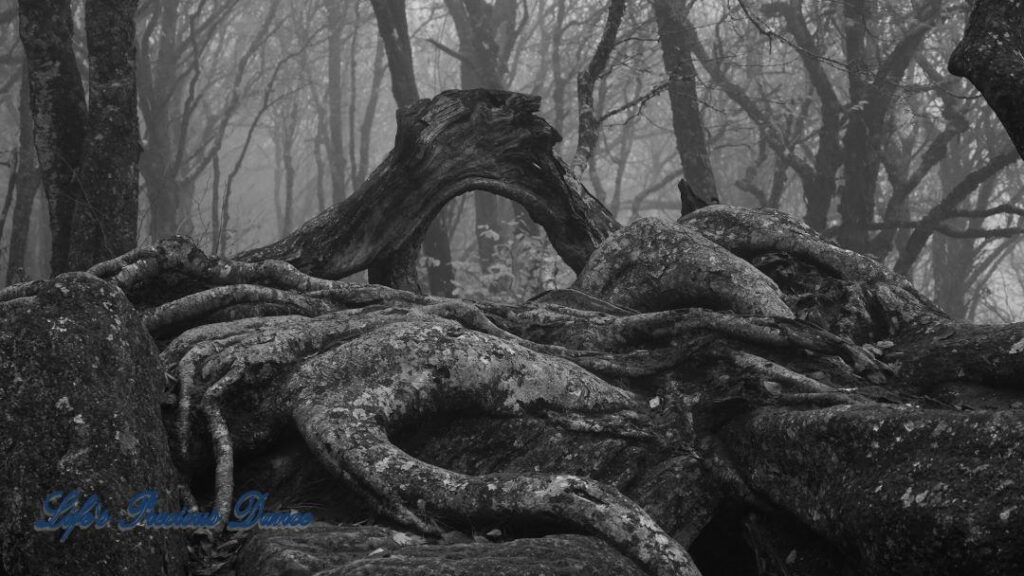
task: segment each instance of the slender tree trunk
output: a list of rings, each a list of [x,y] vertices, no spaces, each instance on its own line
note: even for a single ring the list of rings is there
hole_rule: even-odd
[[[682,163],[684,178],[692,195],[688,198],[684,186],[680,185],[685,214],[704,205],[718,202],[718,193],[710,162],[710,157],[697,92],[697,74],[693,59],[691,45],[697,39],[690,36],[696,34],[688,24],[688,11],[683,2],[676,0],[652,0],[659,33],[659,37],[665,69],[669,79],[669,94],[676,145]]]
[[[844,173],[845,184],[840,193],[839,212],[842,218],[842,227],[838,237],[840,244],[857,252],[866,253],[868,249],[868,231],[866,225],[872,221],[877,174],[877,169],[872,173],[870,168],[877,153],[873,150],[868,113],[868,103],[871,98],[871,87],[867,77],[867,58],[865,42],[869,15],[868,0],[846,0],[844,4],[845,48],[849,69],[848,73],[850,100],[854,105],[849,113],[847,126],[843,141],[846,158]]]
[[[552,85],[552,99],[554,115],[553,124],[560,134],[565,134],[565,121],[567,116],[566,95],[566,89],[569,83],[567,75],[563,74],[562,57],[562,42],[565,30],[565,21],[567,9],[566,2],[556,2],[556,16],[552,38],[551,49]]]
[[[316,178],[316,189],[317,211],[323,211],[327,205],[326,198],[326,192],[324,184],[327,169],[323,151],[329,148],[326,126],[322,119],[317,124],[317,132],[314,141],[313,153],[317,171]]]
[[[179,0],[169,0],[158,4],[160,24],[154,39],[155,49],[146,38],[139,42],[138,85],[140,108],[145,122],[147,146],[141,153],[139,167],[146,184],[146,193],[149,204],[149,235],[154,241],[187,231],[190,226],[180,226],[188,219],[189,203],[180,184],[179,171],[176,155],[177,140],[184,136],[176,133],[172,110],[177,110],[179,104],[177,27],[180,4]]]
[[[966,263],[962,262],[966,252],[973,253],[974,239],[956,239],[937,234],[932,236],[930,244],[931,268],[934,287],[934,302],[954,319],[963,320],[967,313],[966,295],[968,287],[966,282],[973,254],[969,255]],[[963,161],[959,159],[942,164],[938,172],[941,190],[953,190],[956,185],[966,174],[967,170],[963,165]],[[963,219],[950,219],[946,224],[959,229],[966,229],[967,222]]]
[[[34,147],[32,119],[30,104],[28,73],[23,75],[19,109],[19,145],[17,166],[13,190],[9,190],[9,194],[14,193],[13,215],[11,221],[10,247],[7,274],[7,284],[11,284],[24,277],[25,259],[33,205],[39,185],[39,175]]]
[[[294,213],[295,180],[296,172],[293,154],[294,142],[298,119],[298,112],[297,105],[293,103],[292,108],[285,120],[284,138],[282,144],[282,161],[284,172],[284,201],[282,230],[285,235],[290,233],[293,229]]]
[[[81,180],[85,202],[75,207],[69,263],[71,269],[84,269],[97,262],[129,251],[137,245],[139,158],[140,149],[136,84],[136,53],[134,18],[139,0],[87,0],[85,21],[90,64],[88,133],[83,152]]]
[[[405,0],[371,0],[378,25],[379,33],[386,51],[390,73],[392,92],[398,107],[410,106],[420,100],[415,78],[408,27],[405,12]]]
[[[383,42],[378,40],[374,61],[369,96],[360,127],[359,158],[355,174],[355,187],[360,186],[367,177],[369,165],[369,153],[379,98],[379,94],[386,68],[384,60],[385,53]]]
[[[515,24],[516,0],[496,0],[493,5],[480,0],[444,0],[453,19],[459,39],[461,88],[465,90],[479,88],[494,90],[507,90],[506,76],[508,57],[515,39],[512,32]],[[496,248],[500,241],[502,228],[500,220],[501,209],[498,198],[491,194],[479,191],[474,193],[474,203],[476,222],[476,235],[481,270],[486,274],[495,263]]]
[[[578,176],[585,172],[591,162],[599,137],[601,123],[597,115],[594,100],[594,90],[597,80],[604,75],[615,47],[617,35],[625,12],[625,0],[612,0],[609,6],[604,29],[600,40],[590,61],[577,78],[577,94],[579,113],[579,122],[576,151],[571,163],[572,170]]]
[[[332,199],[334,203],[342,202],[346,197],[345,181],[346,165],[344,150],[344,144],[341,54],[342,54],[342,29],[344,25],[344,17],[341,2],[337,0],[326,1],[328,17],[328,102],[329,146],[328,163],[331,172],[332,192]]]
[[[372,0],[371,4],[374,10],[380,36],[387,56],[393,96],[399,108],[411,106],[420,100],[415,77],[404,0]],[[432,294],[451,295],[454,288],[454,274],[448,233],[439,218],[429,224],[424,242],[424,252],[427,257],[437,261],[437,266],[428,266],[428,282]],[[391,277],[386,267],[369,269],[370,282],[386,281]],[[405,260],[411,256],[405,255]]]
[[[275,215],[279,235],[283,235],[284,223],[281,195],[282,183],[284,179],[283,175],[284,171],[283,166],[283,131],[281,127],[281,119],[278,117],[273,128],[273,136],[275,144],[274,151],[273,190]]]

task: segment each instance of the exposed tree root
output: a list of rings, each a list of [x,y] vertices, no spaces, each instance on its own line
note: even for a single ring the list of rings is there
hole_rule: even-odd
[[[231,334],[241,327],[224,324],[218,339],[198,342],[192,333],[181,336],[193,347],[173,344],[168,362],[177,354],[183,400],[194,393],[195,379],[182,370],[200,371],[217,380],[203,393],[202,408],[213,436],[217,466],[217,509],[226,515],[233,490],[230,434],[219,405],[242,375],[262,373],[262,364],[299,362],[286,384],[274,379],[262,384],[280,389],[276,394],[290,405],[298,427],[327,466],[377,497],[382,511],[421,530],[429,530],[437,520],[465,522],[536,517],[577,530],[593,531],[657,574],[696,574],[683,548],[655,525],[644,511],[615,491],[589,480],[565,476],[530,478],[468,477],[421,463],[390,444],[387,432],[438,413],[478,410],[491,415],[556,414],[556,421],[570,429],[649,438],[631,422],[630,412],[645,407],[642,401],[567,362],[540,355],[496,337],[469,331],[449,320],[391,308],[364,313],[341,312],[309,320],[301,332],[293,316],[268,319],[246,338]],[[196,356],[206,355],[202,369]]]
[[[574,288],[619,306],[646,311],[652,311],[694,306],[701,306],[754,315],[792,317],[793,313],[783,301],[781,292],[774,282],[747,262],[694,231],[683,227],[668,225],[652,218],[637,221],[610,236],[596,251],[576,280]]]
[[[186,238],[170,239],[97,265],[90,272],[123,289],[165,349],[161,355],[179,394],[173,442],[184,466],[200,472],[211,450],[215,461],[215,506],[226,517],[236,481],[234,463],[296,431],[336,482],[370,500],[386,517],[430,535],[449,527],[483,528],[508,522],[593,533],[654,574],[697,574],[685,549],[720,507],[752,508],[797,522],[851,557],[845,567],[883,574],[907,565],[930,566],[937,573],[1021,573],[1021,533],[1020,468],[998,464],[1022,453],[1020,411],[960,413],[949,407],[970,404],[970,398],[922,399],[942,387],[998,390],[997,408],[1019,407],[1024,338],[1022,326],[968,327],[951,322],[902,278],[871,259],[838,248],[783,213],[714,206],[695,211],[673,226],[644,220],[622,230],[550,151],[558,136],[537,116],[536,98],[488,91],[446,93],[401,112],[397,147],[360,193],[280,241],[232,260],[206,255]],[[467,302],[327,279],[366,269],[392,286],[416,288],[412,259],[432,218],[450,198],[474,189],[502,194],[524,204],[571,267],[581,272],[575,289],[555,290],[522,305]],[[645,452],[649,469],[608,475],[609,483],[565,474],[573,456],[604,462],[605,454],[548,451],[548,473],[506,474],[501,464],[472,475],[434,466],[401,450],[393,440],[425,433],[444,416],[503,418],[500,430],[556,431],[536,443],[560,443],[563,434],[610,452]],[[42,282],[0,290],[0,309],[35,306]],[[673,538],[651,518],[670,519],[684,515]],[[646,490],[646,511],[611,485],[631,494]],[[963,554],[946,567],[941,550],[947,544]],[[211,438],[190,432],[203,420]],[[938,535],[935,546],[922,546],[921,535]],[[535,448],[505,445],[507,453]],[[771,548],[770,537],[751,544]]]
[[[778,394],[784,389],[799,393],[828,393],[836,391],[832,387],[759,357],[740,351],[732,351],[729,357],[738,368],[751,371],[762,378],[765,386],[771,392]]]
[[[720,204],[706,207],[690,213],[679,219],[679,223],[696,231],[731,252],[746,258],[769,252],[786,253],[818,265],[845,280],[861,282],[885,282],[917,293],[910,282],[870,257],[842,248],[826,240],[804,223],[788,213],[771,209],[753,210],[741,207]]]
[[[734,206],[714,205],[693,212],[678,220],[681,226],[695,230],[730,252],[754,262],[778,256],[794,259],[805,266],[783,267],[788,279],[769,273],[787,295],[787,301],[799,317],[809,316],[837,333],[856,338],[893,338],[906,329],[931,324],[949,322],[948,316],[916,290],[908,280],[872,258],[838,247],[789,214],[775,210],[752,210]],[[800,289],[803,294],[790,294],[792,288]]]
[[[710,333],[754,345],[791,349],[794,344],[825,353],[846,355],[860,370],[877,369],[877,363],[859,347],[807,325],[789,320],[739,317],[711,311],[683,310],[628,316],[573,312],[557,306],[535,308],[535,313],[570,321],[587,318],[600,334],[565,343],[587,345],[587,350],[533,342],[497,326],[490,318],[511,313],[491,305],[479,307],[463,301],[429,299],[433,303],[416,306],[373,306],[359,310],[340,310],[309,318],[294,315],[249,319],[199,327],[181,334],[164,352],[165,361],[176,366],[180,388],[178,444],[187,449],[192,396],[203,394],[200,406],[210,428],[216,461],[217,508],[226,516],[233,491],[231,433],[220,409],[232,387],[243,379],[261,379],[292,406],[292,416],[321,459],[331,470],[377,500],[382,513],[430,534],[438,521],[470,522],[537,517],[578,530],[597,530],[599,535],[658,574],[693,569],[683,552],[627,499],[590,481],[569,477],[522,478],[468,477],[422,463],[391,445],[388,432],[443,412],[481,410],[491,415],[539,414],[570,430],[648,440],[652,433],[636,426],[629,414],[644,407],[644,402],[555,357],[559,357],[595,372],[627,376],[654,375],[701,356],[699,348],[688,350],[671,345],[680,338]],[[751,353],[732,352],[723,358],[766,383],[766,389],[786,404],[807,406],[861,400]],[[207,314],[226,302],[224,289],[214,287],[161,308],[170,312],[202,303]],[[282,300],[280,291],[253,291],[243,286],[240,295]],[[282,385],[275,369],[267,381],[265,366],[289,367],[287,385]],[[313,291],[303,297],[322,302],[330,292]],[[613,352],[643,342],[656,349]],[[198,380],[214,382],[206,389]]]

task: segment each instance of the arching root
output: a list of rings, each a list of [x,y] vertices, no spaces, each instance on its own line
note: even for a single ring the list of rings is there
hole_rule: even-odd
[[[440,533],[439,522],[483,524],[495,521],[528,521],[596,534],[656,574],[698,574],[682,546],[662,531],[640,507],[617,492],[594,481],[570,476],[466,476],[421,462],[391,444],[387,432],[450,411],[474,411],[499,416],[533,413],[569,430],[646,440],[655,438],[637,425],[637,411],[646,408],[642,399],[606,383],[569,362],[539,354],[495,336],[469,331],[455,321],[397,308],[380,308],[369,311],[340,311],[310,319],[297,316],[242,320],[186,332],[165,351],[166,359],[177,364],[183,399],[200,393],[204,377],[217,380],[202,392],[201,408],[210,427],[216,460],[216,509],[227,518],[233,490],[231,433],[221,411],[234,386],[269,373],[261,367],[295,365],[286,381],[274,376],[260,383],[267,393],[289,403],[296,425],[323,463],[362,492],[373,496],[383,514],[428,534]],[[187,413],[179,416],[180,443],[188,445]],[[472,311],[440,307],[434,311],[459,316]],[[192,405],[184,399],[180,409],[190,411]],[[475,314],[468,323],[480,323]]]
[[[311,359],[293,374],[288,385],[297,399],[293,413],[298,427],[323,462],[337,472],[347,472],[387,507],[400,502],[417,515],[476,524],[508,520],[537,521],[593,532],[656,574],[698,574],[683,547],[662,531],[640,507],[611,488],[590,480],[569,476],[466,476],[421,462],[389,443],[386,431],[450,410],[475,410],[494,415],[511,415],[555,408],[571,413],[616,412],[640,406],[634,397],[597,379],[569,363],[540,355],[483,334],[467,333],[454,323],[413,319],[384,328]],[[332,374],[337,383],[328,389],[321,383]]]

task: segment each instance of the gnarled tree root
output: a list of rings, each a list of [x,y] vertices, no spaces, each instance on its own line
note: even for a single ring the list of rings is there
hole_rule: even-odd
[[[588,414],[627,415],[602,419],[592,430],[605,432],[630,419],[628,414],[644,408],[643,402],[630,393],[610,385],[566,361],[540,355],[506,340],[467,330],[451,320],[387,309],[363,314],[340,312],[306,320],[302,329],[292,316],[267,319],[245,339],[230,335],[241,327],[226,322],[218,335],[206,328],[205,337],[220,337],[200,342],[189,332],[168,349],[170,362],[179,354],[180,382],[196,387],[195,377],[181,373],[182,368],[203,372],[216,381],[203,393],[202,408],[213,433],[217,466],[217,508],[226,514],[232,493],[230,433],[218,407],[230,387],[269,363],[298,362],[290,377],[266,382],[289,407],[297,426],[323,464],[377,500],[383,513],[422,531],[436,533],[438,520],[463,524],[502,520],[535,520],[575,530],[593,532],[656,574],[698,574],[683,547],[658,527],[643,510],[615,490],[587,479],[569,476],[473,477],[452,472],[418,461],[391,444],[387,433],[442,413],[474,411],[495,415],[563,413],[577,416],[554,421],[575,428],[586,425]],[[209,352],[201,369],[193,355]],[[199,392],[182,389],[182,398]]]

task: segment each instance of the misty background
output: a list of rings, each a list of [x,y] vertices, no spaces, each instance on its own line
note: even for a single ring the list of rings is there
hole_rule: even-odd
[[[765,3],[687,0],[671,16],[697,36],[681,56],[690,62],[714,186],[722,203],[778,208],[798,215],[843,244],[886,260],[954,317],[977,322],[1024,321],[1024,248],[1021,244],[1021,164],[998,120],[972,86],[946,72],[946,61],[963,30],[968,3],[927,0],[800,0]],[[393,145],[396,104],[379,14],[368,0],[142,0],[137,17],[139,114],[142,130],[139,243],[174,234],[191,235],[205,251],[229,255],[274,241],[332,204],[351,196]],[[569,163],[577,152],[580,111],[579,75],[590,67],[614,2],[582,0],[376,0],[406,18],[418,96],[427,98],[447,89],[487,87],[541,95],[541,113],[564,138],[557,151]],[[593,112],[599,123],[593,155],[579,177],[622,223],[647,215],[675,221],[680,211],[681,139],[674,125],[664,47],[665,19],[648,1],[626,3],[608,62],[593,79]],[[536,226],[520,222],[511,203],[495,199],[484,215],[479,201],[469,193],[452,202],[440,217],[451,255],[428,251],[420,260],[423,287],[431,270],[451,267],[456,296],[522,301],[542,290],[569,285],[574,278]],[[15,0],[0,0],[0,285],[48,276],[49,238],[45,201],[35,168]],[[840,211],[843,197],[863,200],[859,219]]]

